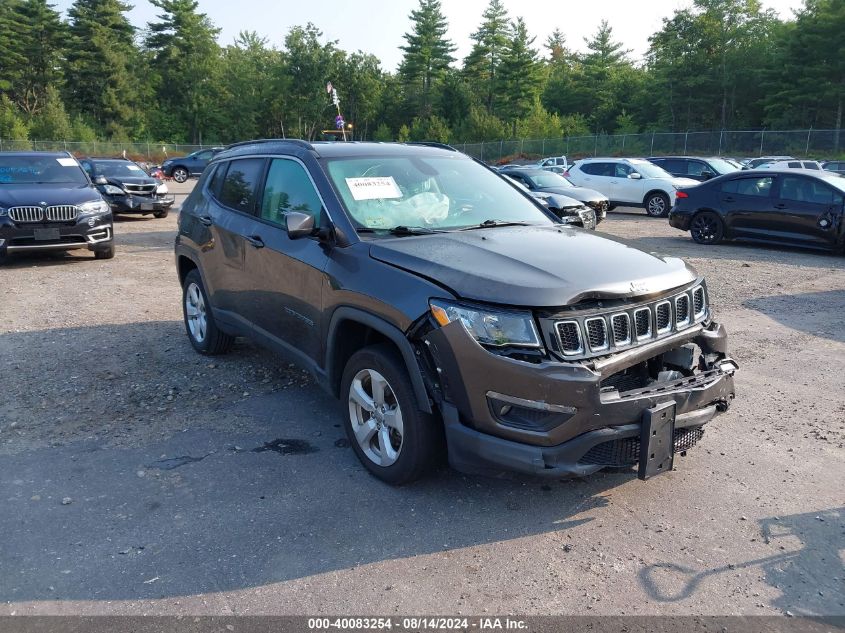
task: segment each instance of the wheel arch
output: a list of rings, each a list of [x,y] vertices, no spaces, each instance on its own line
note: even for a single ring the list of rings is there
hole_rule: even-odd
[[[185,277],[193,270],[198,270],[202,279],[203,277],[202,272],[200,271],[197,263],[190,257],[184,254],[179,254],[177,257],[177,267],[180,285],[180,286],[184,285]]]
[[[340,385],[344,369],[350,357],[358,350],[373,344],[385,343],[394,347],[400,355],[410,378],[419,409],[426,413],[432,413],[432,408],[415,352],[409,340],[400,329],[379,317],[359,309],[350,307],[340,307],[333,312],[328,331],[326,346],[326,376],[330,392],[336,397],[340,397]]]
[[[664,190],[659,188],[655,188],[648,191],[643,198],[642,202],[643,206],[647,205],[647,202],[650,197],[655,194],[660,194],[664,196],[669,200],[669,204],[671,205],[671,195]]]
[[[723,238],[728,238],[730,233],[728,225],[725,219],[719,211],[710,207],[699,207],[690,217],[690,228],[695,218],[704,213],[711,213],[715,215],[721,223],[723,235]]]

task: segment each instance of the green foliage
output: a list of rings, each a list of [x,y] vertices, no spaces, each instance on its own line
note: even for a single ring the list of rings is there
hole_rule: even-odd
[[[472,49],[464,61],[463,72],[473,91],[482,97],[484,105],[491,114],[497,110],[498,73],[500,64],[509,43],[511,27],[507,12],[501,0],[490,0],[490,3],[482,15],[483,20],[477,31],[470,36],[473,43]]]
[[[430,141],[444,143],[448,143],[450,140],[451,132],[446,122],[436,115],[425,118],[415,118],[410,129],[410,139],[416,141]]]
[[[373,134],[372,140],[380,142],[389,142],[393,140],[394,136],[391,130],[386,124],[382,122],[376,129]]]
[[[54,87],[48,86],[45,94],[44,103],[39,112],[32,120],[30,131],[33,139],[47,139],[61,141],[73,140],[72,125],[58,90]]]
[[[523,19],[519,17],[512,27],[512,37],[503,55],[499,73],[499,81],[502,87],[502,112],[510,120],[516,136],[516,121],[526,115],[538,98],[541,87],[542,77],[536,50],[531,47],[535,38],[530,37]]]
[[[424,116],[430,112],[433,84],[445,74],[454,58],[451,54],[457,49],[447,37],[448,25],[439,0],[420,0],[419,8],[411,12],[412,32],[404,35],[407,44],[399,48],[405,53],[398,72],[406,87],[406,96],[413,110]]]
[[[506,125],[497,117],[489,112],[482,106],[471,106],[468,115],[460,127],[455,130],[453,137],[455,141],[470,142],[500,140],[510,135]]]
[[[24,119],[21,115],[17,107],[9,98],[4,95],[0,95],[0,139],[23,140],[28,138],[28,127]]]
[[[408,126],[403,124],[399,129],[396,140],[399,142],[406,142],[411,140],[411,132]]]

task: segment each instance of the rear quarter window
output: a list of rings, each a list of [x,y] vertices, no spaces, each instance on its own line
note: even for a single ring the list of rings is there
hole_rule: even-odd
[[[773,182],[773,177],[765,177],[761,178],[740,178],[723,183],[721,187],[721,192],[748,196],[765,197],[769,196]]]
[[[225,177],[222,181],[218,198],[221,203],[230,208],[247,213],[254,213],[258,193],[258,185],[262,177],[265,163],[265,159],[240,159],[230,161]]]

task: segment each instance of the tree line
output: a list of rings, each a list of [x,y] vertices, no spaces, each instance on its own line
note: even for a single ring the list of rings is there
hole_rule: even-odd
[[[356,139],[468,142],[514,138],[549,138],[580,134],[763,128],[841,128],[845,91],[845,1],[807,0],[795,15],[783,20],[755,0],[694,0],[690,8],[675,11],[650,38],[646,57],[636,60],[614,37],[612,26],[605,20],[585,39],[586,53],[574,51],[559,29],[538,44],[521,17],[510,15],[501,0],[491,0],[471,38],[471,51],[458,60],[440,0],[419,0],[401,48],[404,56],[396,72],[386,71],[372,53],[343,51],[313,24],[291,27],[280,49],[253,32],[243,32],[227,47],[217,44],[219,29],[198,8],[198,0],[149,0],[159,11],[156,20],[137,30],[127,19],[128,4],[120,0],[75,0],[64,19],[47,0],[3,0],[0,4],[0,138],[88,141],[94,140],[217,143],[260,137],[318,138],[335,116],[324,86],[330,80],[340,93],[342,109]]]

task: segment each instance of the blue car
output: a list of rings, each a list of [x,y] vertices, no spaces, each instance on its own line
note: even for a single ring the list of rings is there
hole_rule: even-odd
[[[202,174],[208,164],[217,153],[223,150],[222,146],[194,152],[186,156],[167,159],[161,166],[164,176],[171,177],[178,183],[184,183],[192,176],[198,176]]]

